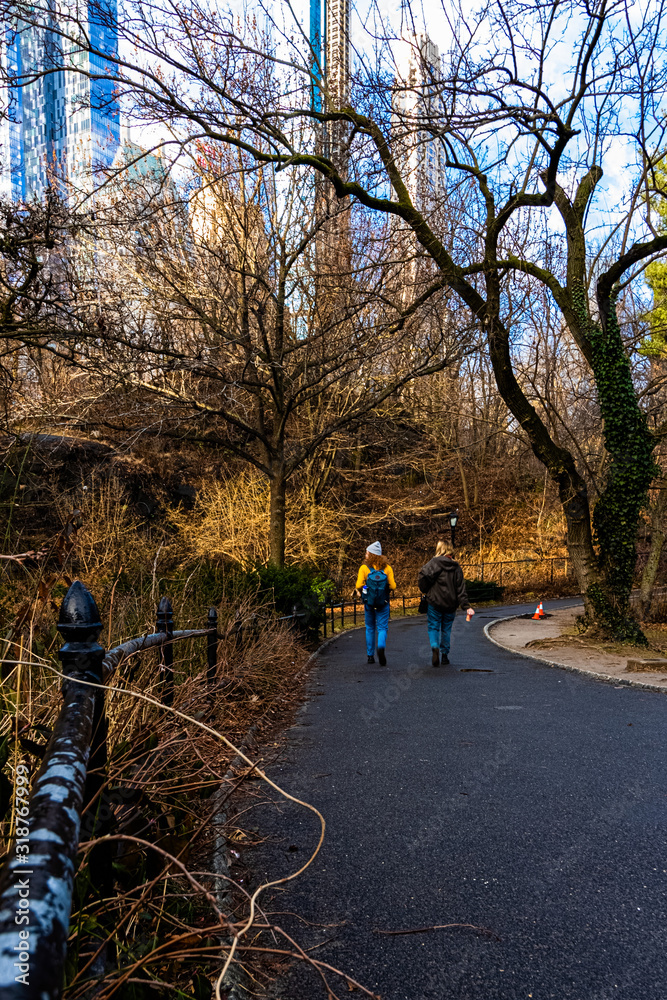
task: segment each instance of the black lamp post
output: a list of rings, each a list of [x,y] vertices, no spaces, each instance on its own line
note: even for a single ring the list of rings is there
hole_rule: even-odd
[[[453,511],[448,514],[451,533],[451,540],[452,548],[456,547],[455,546],[455,531],[458,519],[458,515],[457,511]]]

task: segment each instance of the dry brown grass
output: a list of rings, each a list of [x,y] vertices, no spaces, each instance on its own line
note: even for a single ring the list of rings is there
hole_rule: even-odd
[[[81,511],[82,526],[78,534],[76,552],[77,570],[85,577],[102,582],[117,574],[120,566],[130,567],[149,564],[154,548],[149,532],[143,529],[142,521],[133,508],[126,490],[120,481],[113,476],[109,478],[90,477],[71,492],[58,494],[53,501],[63,526],[74,509]]]
[[[220,917],[221,876],[210,867],[219,809],[209,796],[223,786],[233,751],[222,739],[238,744],[251,726],[264,733],[286,716],[299,697],[298,677],[310,652],[289,628],[248,595],[218,602],[220,638],[215,686],[207,687],[204,640],[187,640],[175,647],[175,709],[188,717],[176,718],[169,708],[149,703],[145,698],[162,699],[157,654],[151,651],[126,663],[111,684],[118,689],[107,694],[109,765],[100,797],[84,813],[84,829],[90,837],[90,816],[99,811],[96,835],[112,835],[114,886],[102,901],[89,882],[95,840],[81,845],[70,936],[66,996],[79,999],[95,988],[97,997],[141,998],[146,984],[191,994],[193,973],[212,983],[244,906],[244,893],[233,900],[228,894]],[[104,626],[100,640],[107,646],[136,633],[153,630],[157,598],[166,590],[162,572],[174,572],[167,543],[155,551],[117,482],[62,497],[60,506],[64,527],[42,562],[25,568],[12,563],[4,568],[3,584],[15,607],[4,658],[28,661],[5,672],[0,689],[4,710],[0,725],[0,738],[8,739],[7,775],[19,759],[28,762],[34,775],[39,765],[37,744],[44,745],[61,705],[60,680],[53,670],[61,640],[55,628],[60,600],[71,578],[78,576],[89,586],[98,602]],[[203,626],[208,606],[200,581],[200,566],[196,563],[171,583],[177,627]],[[11,839],[12,817],[7,814],[0,828],[5,851]],[[240,644],[234,626],[241,620],[256,627],[246,629]],[[82,511],[75,524],[69,514],[74,503]]]
[[[103,901],[87,885],[92,842],[82,844],[69,947],[67,997],[83,997],[94,983],[97,997],[134,996],[137,982],[168,983],[187,992],[194,969],[213,980],[237,916],[228,897],[222,920],[214,910],[219,903],[220,875],[209,866],[218,806],[211,803],[210,793],[221,788],[233,751],[214,736],[198,728],[197,719],[237,743],[252,724],[265,731],[279,720],[299,696],[295,681],[309,654],[285,625],[264,615],[255,634],[239,645],[235,634],[223,625],[214,687],[207,687],[203,640],[188,640],[176,646],[174,707],[193,721],[175,718],[169,709],[146,702],[135,691],[161,701],[161,688],[155,653],[148,653],[127,663],[110,684],[117,689],[107,696],[109,764],[102,795],[84,814],[84,829],[92,830],[85,818],[101,807],[102,823],[96,833],[113,835],[115,888]],[[26,737],[41,743],[60,708],[60,681],[45,661],[22,652],[31,665],[17,666],[2,681],[4,708],[0,736],[10,740],[10,766],[23,759],[35,773],[39,762],[20,743]],[[5,851],[12,833],[9,815],[1,829]],[[221,622],[233,621],[233,609],[221,607]],[[100,956],[104,957],[104,972],[99,969]],[[241,613],[254,611],[249,602]]]

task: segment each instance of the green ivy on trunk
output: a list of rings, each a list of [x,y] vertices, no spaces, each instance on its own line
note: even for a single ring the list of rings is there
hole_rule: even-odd
[[[649,486],[659,471],[652,454],[655,442],[648,428],[645,415],[639,408],[628,359],[622,340],[616,312],[616,292],[612,294],[605,318],[599,324],[591,321],[585,289],[579,285],[573,298],[592,349],[592,364],[596,381],[600,409],[604,424],[604,441],[609,460],[606,483],[594,509],[593,520],[595,539],[599,547],[599,563],[602,581],[589,587],[587,593],[599,624],[620,640],[647,644],[639,625],[628,611],[636,561],[636,530],[641,509],[646,505]]]

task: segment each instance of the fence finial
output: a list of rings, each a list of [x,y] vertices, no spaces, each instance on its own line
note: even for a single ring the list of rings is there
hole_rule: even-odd
[[[173,704],[174,684],[173,659],[173,638],[174,624],[172,603],[168,597],[164,596],[160,599],[157,612],[156,627],[156,633],[163,633],[167,635],[167,640],[161,649],[161,670],[164,680],[163,699],[165,704],[169,705]]]
[[[163,596],[159,602],[157,611],[156,632],[169,632],[173,630],[173,609],[169,597]]]
[[[98,608],[92,595],[80,581],[74,580],[62,601],[57,628],[65,640],[65,644],[59,652],[64,672],[69,675],[76,674],[84,675],[90,674],[92,680],[99,682],[102,678],[102,662],[104,651],[97,641],[102,625]]]
[[[67,641],[87,641],[84,637],[92,633],[95,639],[102,628],[99,611],[91,593],[79,580],[75,580],[69,588],[62,602],[58,622],[58,629]]]

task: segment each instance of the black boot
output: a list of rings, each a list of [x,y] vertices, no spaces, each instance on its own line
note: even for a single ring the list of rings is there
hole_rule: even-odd
[[[375,663],[375,659],[373,655],[368,655],[367,662],[369,664],[373,664]]]
[[[442,665],[449,665],[450,662],[448,658],[447,654],[443,653],[441,655],[441,661]]]
[[[432,648],[432,666],[437,667],[439,666],[439,650],[436,648]]]
[[[380,665],[385,666],[386,662],[385,649],[382,647],[378,647],[378,657]]]

